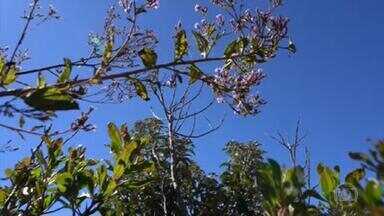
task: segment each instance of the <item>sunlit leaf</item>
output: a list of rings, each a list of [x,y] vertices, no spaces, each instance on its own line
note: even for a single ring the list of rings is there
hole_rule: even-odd
[[[194,35],[196,41],[197,47],[203,57],[206,57],[208,52],[209,47],[209,43],[206,38],[199,33],[200,32],[193,31],[193,35]]]
[[[58,79],[58,82],[61,83],[67,82],[70,78],[70,77],[72,70],[72,63],[70,59],[66,58],[64,60],[64,68]]]
[[[366,186],[364,193],[364,198],[367,203],[372,206],[377,206],[381,205],[382,201],[382,197],[384,196],[384,192],[382,190],[382,185],[379,183],[375,181],[369,181]]]
[[[11,65],[7,73],[3,75],[5,76],[2,81],[3,86],[4,85],[8,85],[14,82],[15,80],[16,82],[16,75],[18,71],[18,70],[15,65]]]
[[[200,79],[203,74],[203,72],[194,64],[192,64],[189,68],[189,75],[190,79],[189,82],[191,84],[195,83],[196,81]]]
[[[365,170],[361,168],[360,168],[358,169],[357,169],[348,174],[345,178],[345,180],[347,183],[354,184],[354,185],[357,184],[364,178],[365,174]]]
[[[113,194],[117,186],[117,185],[116,181],[112,180],[111,180],[108,185],[105,191],[104,192],[104,196],[108,197],[109,196]]]
[[[141,98],[146,101],[148,101],[149,100],[149,96],[147,90],[145,86],[142,82],[138,80],[134,80],[133,83],[136,90],[136,94]]]
[[[8,195],[7,194],[5,190],[6,189],[0,188],[0,205],[1,207],[4,203]]]
[[[113,171],[114,175],[115,178],[118,179],[124,174],[125,166],[126,168],[124,161],[120,160],[118,160],[117,164],[115,166]]]
[[[18,69],[14,63],[7,63],[5,58],[1,57],[0,58],[0,84],[3,85],[8,85],[12,83],[16,80],[16,75],[18,71]]]
[[[102,67],[107,67],[109,64],[112,57],[113,51],[113,43],[112,41],[108,41],[106,44],[103,55],[102,63]]]
[[[138,52],[140,53],[138,53],[145,67],[150,68],[152,68],[156,66],[158,56],[157,55],[155,51],[149,48],[143,48],[143,49]]]
[[[188,53],[188,43],[186,34],[185,30],[180,30],[182,31],[177,32],[175,40],[175,60],[179,60],[183,58],[183,56],[187,55]]]
[[[247,45],[248,45],[249,41],[247,38],[241,38],[236,40],[235,40],[228,44],[224,52],[224,56],[227,58],[231,58],[232,56],[236,54],[238,55],[242,53]]]
[[[121,149],[123,144],[121,137],[120,132],[116,125],[112,123],[109,123],[108,126],[108,131],[109,137],[111,141],[111,149],[114,153],[118,153]]]
[[[69,188],[68,188],[71,184],[73,179],[71,174],[67,172],[65,172],[57,175],[55,181],[58,189],[61,193],[65,193]]]
[[[97,179],[97,182],[100,187],[102,187],[104,184],[107,178],[107,168],[103,165],[99,167],[98,167],[96,172],[97,176],[96,175]]]
[[[48,87],[46,88],[38,89],[28,96],[23,98],[26,104],[38,110],[47,111],[66,110],[70,110],[79,109],[79,106],[77,102],[73,99],[71,95],[62,90],[59,89],[55,87]]]
[[[331,196],[334,191],[339,184],[339,178],[338,173],[328,167],[324,166],[321,164],[319,164],[317,168],[317,171],[320,177],[320,185],[323,193],[325,197],[329,200],[332,198]]]
[[[38,73],[37,88],[40,89],[45,88],[46,86],[46,81],[41,72]]]
[[[0,56],[0,72],[2,72],[6,64],[6,59],[4,57]]]
[[[131,159],[132,161],[135,155],[136,157],[137,150],[139,150],[138,145],[136,142],[131,142],[124,146],[124,147],[122,151],[120,152],[119,157],[123,159],[127,164],[132,162]]]

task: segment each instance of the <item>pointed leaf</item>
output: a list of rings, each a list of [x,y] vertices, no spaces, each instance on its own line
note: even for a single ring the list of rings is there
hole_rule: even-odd
[[[365,175],[365,170],[361,168],[360,168],[358,169],[357,169],[347,175],[345,179],[346,182],[354,185],[358,184],[364,177]]]
[[[244,50],[246,46],[247,46],[249,42],[247,38],[240,38],[240,39],[233,41],[229,44],[228,45],[225,50],[224,54],[226,58],[230,58],[234,55],[237,54],[241,54]]]
[[[8,85],[14,82],[15,80],[16,82],[16,75],[18,71],[17,67],[16,69],[16,64],[15,66],[14,64],[9,67],[8,71],[5,71],[3,75],[5,75],[2,78],[2,85]]]
[[[1,73],[6,65],[6,59],[4,57],[0,56],[0,71]]]
[[[112,152],[116,153],[120,152],[121,149],[123,145],[123,141],[122,141],[120,132],[116,125],[112,123],[109,123],[108,126],[108,131],[109,137],[111,141],[111,148]]]
[[[150,68],[152,68],[156,66],[158,56],[157,55],[155,51],[149,48],[144,48],[138,53],[145,67]]]
[[[112,57],[113,51],[113,43],[112,41],[108,41],[105,46],[104,53],[103,52],[102,67],[104,68],[108,66]]]
[[[66,58],[64,60],[64,68],[58,79],[58,83],[62,83],[67,82],[70,78],[70,77],[72,70],[72,63],[70,59]]]
[[[143,99],[144,101],[148,101],[149,99],[148,93],[146,88],[144,84],[140,81],[138,80],[134,80],[134,86],[136,90],[137,95]]]
[[[46,86],[46,81],[41,72],[38,73],[37,88],[40,89],[45,88]]]
[[[72,179],[73,179],[71,174],[67,172],[65,172],[57,175],[55,181],[59,191],[62,193],[64,193],[68,190],[70,185],[71,185]]]
[[[302,198],[305,199],[312,197],[317,199],[321,201],[326,201],[316,190],[312,189],[308,190],[307,190],[303,193]]]
[[[274,181],[278,183],[279,184],[281,183],[282,179],[282,171],[280,166],[276,161],[272,159],[268,159],[269,164],[272,170],[272,174]]]
[[[195,83],[196,81],[200,79],[203,74],[203,72],[194,64],[192,64],[189,68],[190,71],[189,72],[190,79],[189,82],[191,84]]]
[[[320,176],[320,184],[322,191],[324,195],[327,200],[331,200],[332,197],[331,196],[334,191],[339,184],[339,177],[337,173],[333,170],[328,167],[324,166],[321,164],[319,164],[317,168],[317,171]]]
[[[209,47],[209,43],[204,36],[202,36],[199,32],[193,31],[193,35],[194,35],[196,41],[197,47],[203,57],[206,57],[208,52]]]
[[[54,87],[48,87],[46,88],[38,89],[28,96],[23,98],[26,104],[38,110],[47,111],[66,110],[70,110],[79,109],[79,106],[77,102],[73,99],[71,95],[70,95],[64,91]]]
[[[188,43],[186,34],[185,30],[180,30],[182,31],[177,32],[175,42],[175,60],[179,60],[183,58],[183,56],[187,55],[188,53]]]

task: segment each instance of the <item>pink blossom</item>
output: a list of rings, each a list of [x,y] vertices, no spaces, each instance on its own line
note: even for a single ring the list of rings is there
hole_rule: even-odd
[[[147,0],[147,5],[146,3],[147,8],[154,9],[158,9],[160,5],[160,0]]]

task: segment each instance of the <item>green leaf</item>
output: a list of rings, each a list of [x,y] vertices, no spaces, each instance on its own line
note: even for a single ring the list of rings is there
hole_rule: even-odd
[[[8,169],[4,169],[6,170],[4,171],[7,178],[9,178],[13,177],[16,171],[9,168],[6,168]]]
[[[380,183],[379,183],[375,181],[369,181],[366,186],[363,196],[368,205],[373,206],[378,206],[382,204],[382,196],[384,195]]]
[[[144,101],[148,101],[149,100],[149,96],[146,88],[144,84],[140,81],[136,79],[136,80],[133,81],[134,85],[134,86],[136,90],[137,95],[143,99]]]
[[[13,64],[7,65],[6,59],[2,57],[0,57],[0,84],[3,85],[8,85],[12,83],[16,80],[16,75],[18,71],[18,70],[15,64]]]
[[[365,161],[363,162],[369,161],[369,156],[366,154],[362,153],[350,152],[349,155],[350,158],[354,160]]]
[[[304,199],[312,197],[317,199],[321,201],[326,201],[317,191],[313,189],[311,189],[304,191],[304,192],[302,196],[303,200]]]
[[[18,68],[17,70],[16,65],[11,65],[13,66],[10,66],[9,70],[5,72],[5,73],[2,78],[2,85],[8,85],[12,83],[16,80],[16,75],[18,71]]]
[[[109,137],[111,141],[111,148],[112,152],[116,153],[120,152],[121,149],[123,145],[123,141],[122,141],[120,132],[116,125],[112,123],[109,123],[108,126],[108,131]]]
[[[45,88],[46,86],[46,81],[41,72],[38,73],[37,88],[40,89]]]
[[[282,179],[282,173],[280,165],[274,160],[272,159],[268,159],[269,166],[271,167],[272,172],[272,176],[275,182],[280,183],[281,183]]]
[[[302,167],[297,166],[297,167],[286,169],[283,174],[283,185],[285,193],[292,198],[296,197],[299,195],[301,188],[305,186],[305,182],[304,171]]]
[[[104,187],[103,186],[107,177],[107,168],[103,165],[99,167],[98,167],[96,171],[97,177],[96,175],[97,179],[97,182],[100,187]]]
[[[123,160],[118,160],[117,164],[115,166],[113,171],[114,175],[115,178],[118,179],[124,174],[125,168],[126,166]]]
[[[0,56],[0,71],[1,73],[6,65],[6,59],[4,57]]]
[[[55,181],[59,191],[62,193],[65,193],[70,185],[71,185],[73,179],[71,174],[67,172],[65,172],[57,175]]]
[[[145,67],[150,68],[152,68],[156,66],[158,56],[157,55],[155,51],[149,48],[143,48],[143,49],[138,52],[140,53],[138,53]]]
[[[0,205],[1,207],[4,203],[8,195],[7,195],[6,191],[2,188],[0,188]]]
[[[203,74],[203,72],[194,64],[192,64],[189,68],[190,71],[189,72],[190,79],[189,82],[191,84],[195,83],[196,81],[200,79]]]
[[[206,38],[199,33],[200,32],[193,31],[193,35],[194,35],[196,41],[197,47],[203,57],[206,57],[208,53],[209,49],[209,43]]]
[[[324,166],[321,164],[319,164],[317,168],[317,171],[320,176],[320,184],[322,191],[324,195],[327,200],[331,200],[332,196],[331,196],[334,191],[339,184],[339,177],[337,172],[333,170],[328,167]]]
[[[26,104],[38,110],[46,111],[67,110],[72,110],[79,109],[79,105],[78,104],[72,97],[72,96],[67,93],[66,92],[55,87],[48,87],[44,88],[35,90],[32,94],[23,98]]]
[[[226,58],[230,58],[234,55],[236,54],[240,54],[244,51],[245,47],[249,44],[249,40],[246,38],[240,38],[240,39],[233,41],[229,44],[228,45],[225,50],[224,55]]]
[[[111,195],[112,195],[115,190],[117,186],[117,183],[113,180],[111,180],[108,185],[106,189],[103,194],[105,194],[103,195],[107,197]]]
[[[137,143],[135,142],[131,142],[127,144],[126,144],[121,152],[120,151],[119,158],[123,159],[126,164],[131,163],[134,158],[136,155],[135,153],[137,153],[139,149],[138,147],[139,147]]]
[[[186,34],[185,30],[182,30],[177,32],[175,42],[175,60],[179,60],[183,58],[183,56],[187,55],[188,53],[188,43]]]
[[[107,67],[109,64],[112,57],[113,51],[113,43],[112,41],[108,41],[105,46],[104,52],[103,55],[102,63],[102,67]]]
[[[67,82],[70,78],[70,77],[72,70],[72,63],[70,59],[66,58],[64,60],[64,68],[58,79],[58,83],[63,83]]]
[[[365,174],[365,170],[362,168],[358,168],[360,169],[357,169],[348,174],[345,178],[345,181],[348,183],[355,185],[359,184],[360,181],[364,178]]]

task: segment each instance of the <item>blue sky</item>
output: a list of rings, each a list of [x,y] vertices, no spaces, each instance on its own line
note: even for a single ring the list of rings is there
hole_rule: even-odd
[[[218,131],[202,139],[196,140],[196,160],[207,172],[220,171],[219,165],[226,159],[222,149],[225,143],[230,140],[246,141],[251,140],[260,141],[267,152],[267,157],[273,157],[284,163],[288,162],[288,154],[267,135],[279,130],[289,134],[293,134],[297,119],[301,118],[304,131],[308,133],[305,143],[310,149],[313,163],[324,162],[330,165],[338,164],[348,169],[355,167],[356,163],[351,164],[347,155],[348,151],[366,151],[370,146],[365,140],[369,138],[380,138],[384,131],[384,84],[383,62],[384,14],[382,10],[383,2],[379,0],[363,1],[359,0],[319,1],[298,0],[287,1],[281,13],[291,18],[290,30],[299,52],[293,56],[283,53],[272,63],[264,67],[268,77],[259,90],[269,102],[258,116],[245,118],[234,115],[224,106],[218,106],[206,115],[214,118],[225,112],[228,113],[224,126]],[[25,48],[29,48],[33,59],[25,67],[39,66],[60,63],[63,57],[76,58],[87,54],[87,33],[100,31],[102,27],[105,11],[113,1],[76,0],[56,1],[42,1],[54,4],[63,16],[63,20],[34,27],[25,44]],[[149,105],[136,99],[120,105],[99,105],[91,120],[99,126],[97,132],[80,136],[72,145],[82,144],[87,147],[91,156],[104,157],[107,153],[103,145],[108,142],[104,125],[109,121],[130,123],[151,116]],[[151,13],[145,21],[144,25],[153,27],[161,39],[158,49],[161,60],[167,60],[172,49],[170,33],[179,19],[187,26],[191,26],[200,19],[193,11],[193,4],[207,1],[196,1],[162,0],[160,9]],[[19,18],[27,1],[2,0],[0,4],[0,45],[14,45],[22,26]],[[23,150],[1,156],[0,163],[1,170],[12,165],[29,151],[36,143],[30,140],[17,142]],[[55,122],[59,127],[68,125],[73,114],[61,113]],[[10,138],[8,130],[0,129],[1,144]],[[83,109],[96,105],[82,104]],[[10,121],[0,117],[6,122]]]

